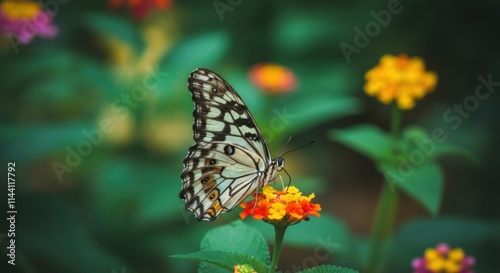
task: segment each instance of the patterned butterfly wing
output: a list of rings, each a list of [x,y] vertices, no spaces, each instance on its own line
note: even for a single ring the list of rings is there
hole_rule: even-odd
[[[214,220],[222,213],[230,211],[240,203],[258,187],[269,167],[271,162],[269,151],[264,139],[255,121],[243,101],[236,92],[222,77],[207,69],[200,68],[192,72],[188,80],[188,87],[195,105],[193,131],[193,136],[196,143],[189,149],[188,154],[183,163],[184,167],[181,177],[183,183],[179,197],[185,200],[186,209],[193,211],[198,220]]]

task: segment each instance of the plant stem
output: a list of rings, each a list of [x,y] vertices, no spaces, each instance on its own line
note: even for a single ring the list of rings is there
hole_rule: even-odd
[[[387,251],[385,242],[390,236],[392,234],[396,212],[396,206],[398,198],[398,191],[393,189],[387,181],[383,186],[379,199],[376,212],[372,231],[369,256],[367,266],[368,272],[379,272],[385,262]]]
[[[395,148],[397,141],[399,137],[399,130],[400,132],[402,114],[400,109],[398,108],[396,104],[393,104],[393,108],[391,117],[390,130],[391,134],[393,138],[393,151],[394,155],[396,152]]]
[[[386,179],[381,191],[378,202],[373,225],[372,230],[369,254],[367,264],[367,270],[370,272],[380,272],[385,264],[387,256],[388,239],[390,238],[393,232],[395,219],[397,210],[398,194],[398,190],[392,185],[390,181]],[[395,160],[397,155],[397,145],[399,137],[401,124],[401,110],[394,104],[391,118],[390,129],[393,142],[392,153],[393,160]]]
[[[277,266],[280,254],[282,244],[284,236],[287,226],[285,225],[275,224],[277,225],[273,225],[275,230],[275,243],[274,248],[271,265],[269,269],[269,273],[275,273]]]

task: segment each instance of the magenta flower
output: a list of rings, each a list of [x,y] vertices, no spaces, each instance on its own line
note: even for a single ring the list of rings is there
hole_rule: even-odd
[[[17,1],[7,0],[0,3],[0,34],[17,38],[20,44],[28,44],[35,36],[48,37],[54,37],[57,35],[58,31],[57,27],[52,24],[53,15],[47,12],[45,12],[39,4],[31,1]]]
[[[442,243],[437,245],[435,249],[429,247],[425,252],[424,257],[415,258],[412,262],[413,272],[416,273],[474,273],[471,267],[475,264],[475,258],[472,256],[466,256],[464,252],[461,248],[457,248],[451,249],[448,244]]]

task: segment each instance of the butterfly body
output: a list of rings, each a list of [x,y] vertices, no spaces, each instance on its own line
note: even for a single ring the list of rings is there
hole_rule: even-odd
[[[197,219],[213,221],[221,214],[231,210],[257,189],[270,183],[274,178],[277,172],[282,170],[284,166],[284,159],[279,157],[271,161],[268,147],[254,119],[241,98],[236,92],[222,77],[207,69],[199,68],[192,72],[188,80],[188,87],[195,105],[193,129],[193,137],[196,143],[188,149],[188,154],[183,162],[182,187],[179,197],[185,200],[186,209],[193,211]]]

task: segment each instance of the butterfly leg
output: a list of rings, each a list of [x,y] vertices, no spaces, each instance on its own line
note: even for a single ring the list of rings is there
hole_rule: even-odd
[[[259,198],[258,192],[259,188],[259,186],[256,187],[255,196],[256,196],[253,208],[252,207],[252,212],[253,214],[255,207],[256,209],[257,203],[258,203],[260,199]]]
[[[285,188],[283,179],[281,175],[278,175],[281,181],[282,187],[282,189]]]
[[[276,187],[276,179],[279,177],[281,181],[282,184],[282,188],[285,188],[283,180],[281,175],[277,174],[279,175],[277,175],[273,178],[270,181],[274,182]],[[287,189],[291,184],[292,179],[291,177],[284,167],[282,170],[286,173],[289,179],[289,181],[287,185]]]
[[[272,183],[270,182],[274,183],[275,189],[277,185],[276,182],[277,178],[279,177],[281,181],[282,187],[283,189],[284,187],[284,183],[281,175],[279,174],[276,175],[276,176],[271,179],[270,179],[269,183]]]

